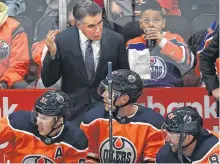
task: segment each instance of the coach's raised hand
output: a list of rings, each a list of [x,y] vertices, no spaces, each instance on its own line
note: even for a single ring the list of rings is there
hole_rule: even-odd
[[[55,42],[55,37],[59,32],[60,34],[60,30],[50,30],[47,35],[45,41],[46,44],[50,53],[50,55],[54,57],[56,53],[57,49]]]

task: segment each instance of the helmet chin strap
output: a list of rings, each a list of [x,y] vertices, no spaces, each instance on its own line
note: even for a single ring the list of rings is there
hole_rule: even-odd
[[[116,102],[119,96],[117,95],[118,96],[114,96],[114,99],[113,104],[116,108],[116,111],[115,109],[114,115],[117,116],[119,109],[128,105],[131,103],[130,98],[129,98],[128,102],[123,105],[116,105]]]
[[[114,118],[121,124],[125,124],[130,122],[131,120],[132,119],[126,116],[122,117],[119,118],[118,116],[118,113],[120,109],[121,108],[126,106],[130,104],[130,101],[129,101],[123,105],[118,106],[117,104],[116,106],[116,103],[118,96],[116,96],[113,102],[113,104],[116,108],[114,112],[113,113]]]
[[[57,129],[64,125],[64,122],[59,126],[55,128],[54,126],[56,125],[60,117],[58,117],[54,123],[50,131],[46,136],[42,136],[40,137],[44,143],[48,145],[52,143],[53,137],[51,136],[49,135]]]
[[[186,137],[186,134],[182,132],[181,131],[178,145],[178,159],[179,159],[181,163],[185,163],[183,161],[183,156],[182,158],[183,153],[183,149],[182,144],[184,141]]]
[[[195,136],[192,141],[186,145],[181,147],[183,148],[183,149],[188,147],[189,146],[195,141],[196,141]]]
[[[118,105],[120,106],[116,105],[116,102],[119,96],[115,96],[114,98],[115,98],[113,102],[113,104],[116,108],[116,109],[113,113],[114,116],[116,117],[118,114],[119,109],[128,105],[129,103],[129,101],[123,105]]]
[[[186,139],[186,135],[188,134],[181,132],[180,135],[178,146],[178,158],[182,164],[183,162],[184,164],[182,156],[183,154],[183,149],[184,149],[191,145],[196,139],[195,137],[191,140],[193,141],[190,141],[187,145],[183,146],[182,145],[185,139]]]

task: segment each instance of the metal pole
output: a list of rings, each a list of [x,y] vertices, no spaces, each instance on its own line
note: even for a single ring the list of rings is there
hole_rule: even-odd
[[[67,27],[67,1],[65,0],[59,0],[59,27],[60,31],[62,31],[66,29]]]
[[[112,125],[113,124],[112,121],[113,116],[112,111],[112,102],[113,104],[112,99],[112,62],[108,62],[108,86],[109,84],[108,88],[109,104],[109,159],[108,163],[113,163],[113,137],[112,130],[113,132]]]

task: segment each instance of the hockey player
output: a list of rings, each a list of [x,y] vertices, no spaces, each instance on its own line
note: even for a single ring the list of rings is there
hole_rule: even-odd
[[[190,51],[185,43],[184,39],[180,35],[172,33],[168,31],[164,31],[166,21],[163,14],[162,9],[159,4],[155,1],[149,1],[141,5],[141,10],[142,8],[140,19],[139,18],[140,27],[143,31],[142,35],[133,39],[129,40],[126,45],[127,46],[128,54],[130,69],[135,71],[140,75],[142,79],[146,79],[145,82],[154,87],[160,86],[167,87],[183,87],[183,80],[182,76],[188,71],[192,68],[194,60],[194,55]]]
[[[0,119],[0,144],[8,141],[11,147],[9,151],[5,152],[5,157],[6,161],[10,161],[12,163],[79,163],[85,161],[85,157],[87,156],[87,140],[85,134],[77,127],[75,127],[66,121],[68,117],[68,111],[71,106],[70,101],[67,95],[60,91],[49,91],[39,97],[35,104],[34,108],[32,112],[26,111],[20,111],[12,113],[8,117],[4,117]]]
[[[207,130],[203,128],[203,122],[202,118],[196,110],[190,106],[186,106],[175,110],[167,115],[165,122],[162,128],[166,136],[165,139],[167,143],[160,149],[157,155],[156,160],[157,163],[215,163],[219,163],[219,139],[217,138],[217,134],[214,135]]]
[[[86,115],[84,120],[81,124],[81,127],[85,133],[88,139],[89,148],[86,162],[117,163],[131,163],[150,162],[154,162],[157,153],[160,147],[164,144],[163,136],[160,129],[164,119],[161,114],[154,112],[151,108],[146,108],[140,105],[136,104],[136,102],[142,92],[142,81],[137,73],[126,69],[120,69],[112,72],[112,99],[113,105],[112,109],[113,113],[113,133],[113,161],[109,161],[109,133],[108,126],[109,128],[108,109],[109,104],[108,89],[108,82],[107,78],[101,82],[98,89],[98,93],[103,97],[104,104],[90,110]]]

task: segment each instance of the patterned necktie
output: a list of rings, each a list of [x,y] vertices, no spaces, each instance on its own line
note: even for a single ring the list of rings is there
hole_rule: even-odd
[[[94,74],[95,70],[94,60],[94,56],[92,48],[91,44],[92,46],[92,40],[88,40],[87,43],[87,47],[85,53],[85,59],[84,63],[85,61],[85,66],[87,74],[89,80],[90,82]]]

